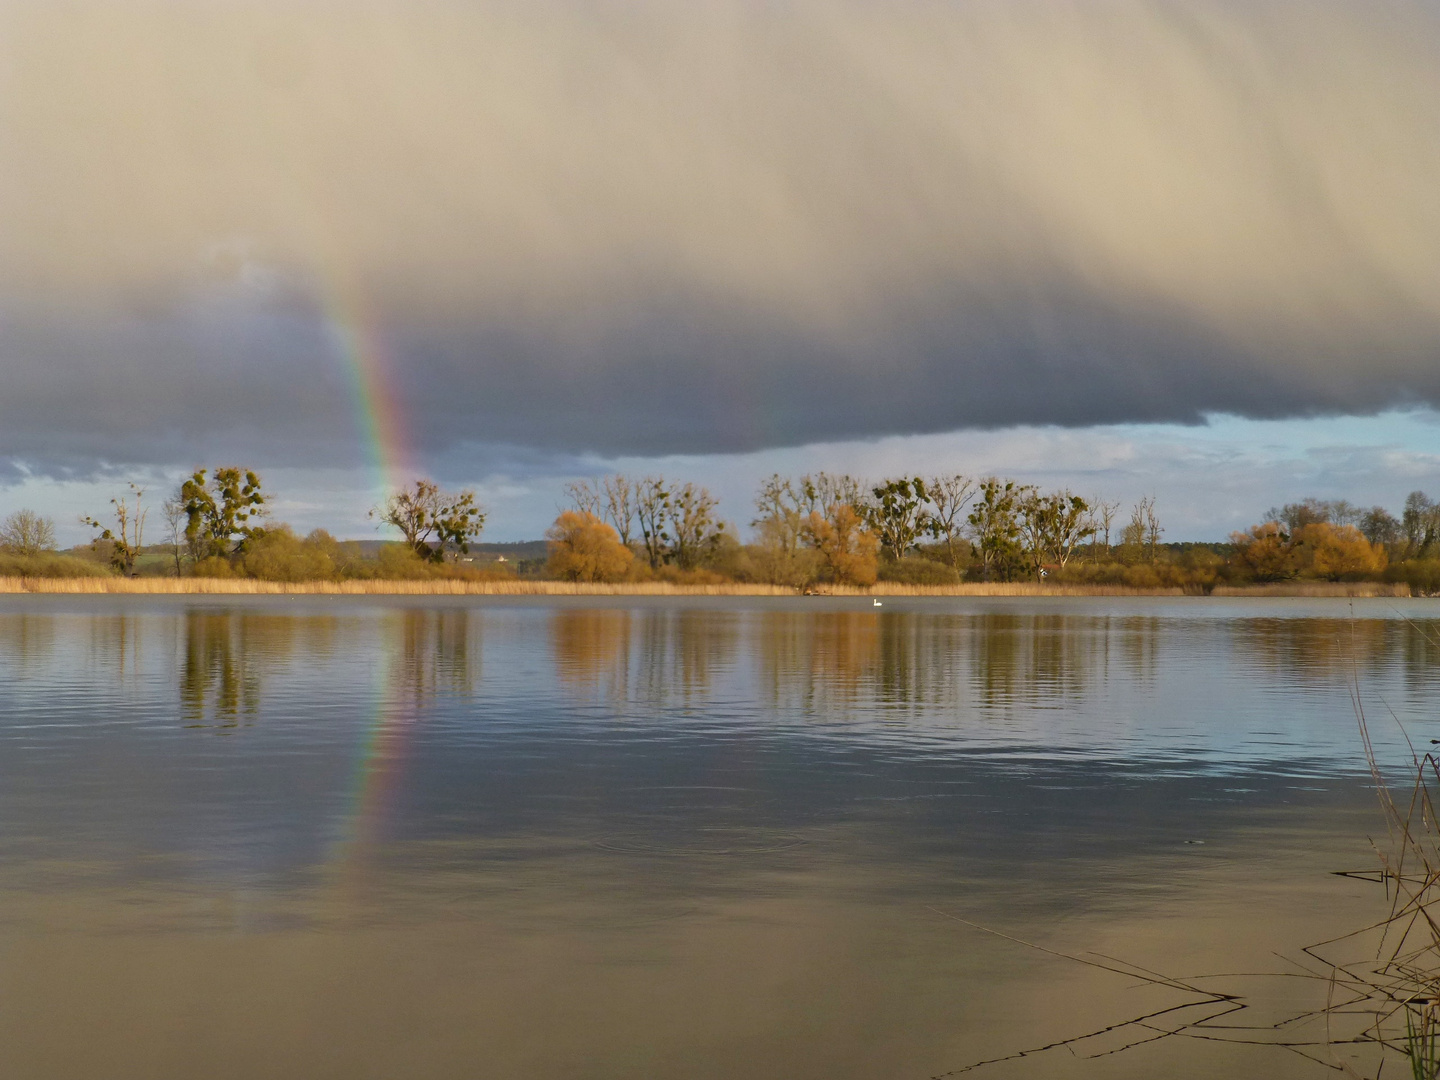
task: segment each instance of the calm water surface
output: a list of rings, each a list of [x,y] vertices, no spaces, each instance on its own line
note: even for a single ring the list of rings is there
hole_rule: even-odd
[[[1386,761],[1405,761],[1401,723],[1419,745],[1440,736],[1440,610],[1422,601],[886,601],[884,608],[838,600],[568,603],[127,599],[0,600],[0,1075],[14,1079],[625,1077],[924,1078],[1092,1030],[1173,1002],[1174,994],[980,931],[973,922],[1063,953],[1112,955],[1175,976],[1224,973],[1249,1004],[1244,1023],[1267,1024],[1319,1003],[1309,983],[1245,974],[1279,971],[1303,946],[1373,920],[1385,905],[1375,886],[1329,873],[1374,865],[1366,836],[1383,830],[1360,752],[1350,688],[1357,684]],[[1321,1077],[1330,1071],[1283,1049],[1174,1038],[1099,1057],[1144,1032],[1129,1031],[967,1074],[1002,1077]]]

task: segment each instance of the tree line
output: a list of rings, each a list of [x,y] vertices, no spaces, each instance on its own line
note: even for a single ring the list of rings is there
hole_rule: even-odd
[[[456,569],[484,528],[485,514],[472,491],[447,492],[430,480],[416,480],[369,511],[371,517],[398,530],[402,540],[367,558],[357,542],[341,542],[321,528],[300,538],[289,525],[269,519],[270,495],[255,470],[234,466],[197,470],[157,504],[139,484],[110,500],[107,512],[79,519],[95,533],[88,547],[94,560],[82,561],[55,551],[55,522],[27,509],[16,510],[0,523],[0,571],[60,576],[93,572],[96,560],[120,576],[166,573],[170,576],[243,577],[289,581],[321,580],[347,577],[402,578],[445,576]]]
[[[870,484],[847,474],[820,473],[793,478],[773,475],[763,482],[754,500],[753,542],[742,546],[734,529],[719,517],[716,501],[705,488],[660,477],[631,478],[622,474],[571,483],[566,490],[571,505],[557,521],[550,538],[558,546],[552,569],[561,576],[582,577],[593,573],[586,561],[572,559],[573,537],[582,537],[586,551],[601,551],[602,540],[641,556],[648,571],[712,569],[736,577],[800,586],[822,582],[865,585],[896,571],[941,583],[966,573],[988,580],[1007,580],[1066,566],[1103,525],[1108,537],[1117,505],[1091,502],[1069,491],[1047,492],[1005,480],[954,475],[897,477]],[[1141,535],[1161,535],[1150,499],[1148,524],[1141,512]],[[605,562],[610,574],[629,570],[622,555]]]
[[[1409,496],[1399,519],[1384,509],[1311,498],[1270,510],[1259,524],[1218,544],[1166,544],[1155,497],[1144,496],[1123,513],[1121,503],[1001,479],[954,474],[892,477],[870,483],[849,475],[823,473],[796,477],[769,476],[756,491],[751,543],[741,544],[704,487],[620,474],[567,485],[569,504],[550,531],[550,574],[575,580],[622,580],[640,575],[677,577],[688,573],[803,587],[829,583],[863,586],[884,579],[922,585],[977,581],[1041,580],[1207,590],[1220,583],[1272,582],[1294,578],[1406,580],[1423,592],[1440,591],[1440,505],[1418,490]]]
[[[752,581],[807,588],[829,583],[864,586],[881,579],[926,586],[971,581],[1045,580],[1205,589],[1224,582],[1375,578],[1407,581],[1422,591],[1440,591],[1440,504],[1416,490],[1396,517],[1385,509],[1311,498],[1272,509],[1254,526],[1219,544],[1167,544],[1154,497],[1129,505],[999,478],[953,474],[898,476],[870,482],[839,472],[767,477],[757,488],[746,541],[707,488],[693,482],[618,474],[566,484],[564,506],[546,534],[548,558],[516,566],[471,557],[488,517],[471,490],[450,491],[427,479],[415,479],[369,512],[401,538],[372,552],[317,529],[303,537],[270,517],[271,495],[253,469],[229,466],[197,470],[158,502],[135,484],[111,500],[106,513],[80,519],[94,532],[87,567],[103,560],[110,572],[303,580],[351,577],[490,577],[526,573],[578,581],[666,580],[699,582]],[[80,572],[55,551],[54,521],[22,508],[0,522],[0,572]]]
[[[952,474],[893,477],[870,483],[850,475],[823,472],[796,477],[769,476],[755,494],[751,543],[741,545],[734,529],[719,518],[716,500],[701,486],[668,482],[662,477],[631,478],[622,474],[571,483],[566,490],[570,505],[551,530],[553,574],[578,580],[614,580],[635,572],[621,552],[633,549],[651,574],[704,570],[725,577],[801,587],[825,583],[867,586],[881,577],[918,584],[944,584],[967,580],[1013,580],[1062,574],[1080,557],[1100,545],[1109,556],[1118,542],[1128,558],[1147,549],[1154,559],[1163,532],[1152,497],[1140,500],[1126,525],[1118,522],[1119,503],[1088,499],[1068,490],[1047,491],[1001,478]]]

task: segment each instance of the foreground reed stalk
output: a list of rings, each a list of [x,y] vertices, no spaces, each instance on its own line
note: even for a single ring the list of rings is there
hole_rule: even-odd
[[[1362,1016],[1367,1022],[1353,1042],[1373,1041],[1384,1058],[1403,1059],[1414,1080],[1440,1079],[1440,828],[1436,820],[1434,792],[1440,783],[1440,762],[1431,751],[1420,755],[1412,749],[1415,781],[1408,794],[1397,798],[1378,765],[1357,684],[1352,686],[1352,695],[1367,760],[1378,792],[1387,825],[1387,847],[1376,847],[1381,869],[1352,875],[1383,883],[1389,902],[1389,914],[1377,923],[1305,950],[1329,968],[1330,993],[1326,1008],[1327,1023]],[[1372,960],[1355,964],[1324,959],[1337,946],[1372,937],[1379,937]],[[1347,1076],[1363,1075],[1338,1060]]]

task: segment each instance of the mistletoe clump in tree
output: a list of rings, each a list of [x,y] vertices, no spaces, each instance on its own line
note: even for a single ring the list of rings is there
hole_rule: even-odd
[[[264,535],[264,529],[251,522],[263,516],[267,496],[262,492],[260,479],[254,471],[229,467],[215,469],[213,477],[207,479],[207,470],[197,470],[181,487],[179,499],[186,518],[185,541],[196,564],[207,559],[232,560],[244,553],[250,543]]]
[[[872,488],[873,500],[865,507],[867,523],[870,529],[878,538],[881,546],[893,560],[900,562],[917,543],[922,534],[934,531],[928,507],[930,497],[923,479],[918,477],[890,479]]]
[[[473,491],[443,492],[436,483],[426,480],[416,480],[413,485],[394,494],[370,514],[401,531],[406,544],[421,558],[433,562],[453,560],[469,552],[469,546],[482,532],[486,515],[476,501]]]
[[[115,526],[107,526],[102,521],[90,516],[81,516],[81,523],[101,531],[92,543],[92,549],[98,549],[103,545],[108,545],[111,565],[116,572],[128,576],[134,575],[136,560],[143,544],[144,523],[149,510],[142,507],[144,490],[130,483],[133,507],[126,496],[111,499]]]
[[[1097,530],[1090,506],[1086,500],[1067,490],[1045,495],[1031,489],[1019,502],[1019,520],[1032,570],[1037,577],[1043,577],[1046,564],[1065,568],[1082,542],[1093,537]]]
[[[1034,491],[1030,486],[1018,486],[1013,482],[991,477],[980,481],[968,520],[978,557],[982,580],[1010,581],[1023,572],[1024,556],[1021,503]]]

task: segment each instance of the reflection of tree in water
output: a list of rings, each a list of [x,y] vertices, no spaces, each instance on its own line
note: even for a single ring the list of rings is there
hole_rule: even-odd
[[[699,610],[647,610],[635,612],[559,608],[550,623],[552,650],[560,678],[573,688],[604,697],[628,698],[632,693],[649,703],[671,702],[678,695],[683,701],[707,691],[717,671],[733,661],[738,639],[737,617],[729,613]]]
[[[1355,621],[1329,618],[1259,618],[1234,621],[1231,627],[1233,653],[1242,665],[1260,669],[1262,673],[1278,677],[1289,683],[1329,686],[1349,680],[1357,670],[1371,670],[1388,662],[1400,654],[1402,625],[1376,620]]]
[[[185,614],[179,679],[182,716],[193,726],[237,727],[253,721],[260,708],[263,685],[276,668],[299,661],[310,665],[336,652],[342,641],[344,621],[332,616],[273,615],[264,613],[190,611]],[[444,689],[467,694],[474,688],[480,653],[473,645],[469,612],[463,609],[404,611],[389,625],[385,652],[389,685],[394,693],[421,703]]]
[[[479,621],[472,623],[470,610],[463,608],[405,610],[399,617],[393,647],[389,650],[391,659],[390,688],[395,695],[422,704],[444,692],[465,695],[472,693],[479,674],[481,650],[472,639],[472,632],[478,633]]]
[[[260,708],[261,689],[268,671],[293,661],[298,653],[311,663],[335,651],[339,622],[332,616],[275,615],[263,612],[210,612],[193,610],[185,613],[180,627],[183,638],[179,682],[182,715],[191,725],[233,728],[252,721]]]
[[[1004,706],[1016,701],[1027,701],[1043,696],[1045,687],[1081,682],[1068,676],[1067,661],[1071,658],[1070,643],[1063,639],[1067,633],[1073,634],[1072,620],[1059,616],[1039,616],[1004,613],[987,613],[969,621],[974,649],[972,681],[981,703],[988,707]]]
[[[852,612],[766,613],[754,627],[755,654],[764,688],[776,705],[822,715],[836,709],[908,706],[957,706],[961,696],[962,674],[970,660],[969,620],[951,615]]]
[[[777,612],[763,615],[754,626],[754,646],[763,684],[773,702],[812,711],[848,706],[885,708],[900,705],[958,708],[970,687],[983,707],[1072,701],[1084,696],[1090,679],[1105,672],[1112,645],[1118,643],[1129,665],[1139,670],[1155,666],[1152,621],[999,612],[965,616],[914,613],[822,612],[810,614]]]
[[[1133,651],[1143,647],[1145,628],[1129,625],[1136,620],[1060,614],[987,613],[968,620],[974,646],[972,684],[983,707],[996,708],[1018,703],[1062,705],[1085,697],[1092,679],[1106,675],[1112,649],[1117,645],[1132,667],[1140,668]]]
[[[116,614],[107,616],[93,615],[86,622],[88,633],[88,662],[91,670],[104,671],[118,682],[138,671],[140,646],[142,635],[140,619],[133,615]]]
[[[1118,651],[1119,661],[1126,673],[1136,682],[1154,681],[1161,668],[1161,651],[1174,640],[1166,637],[1167,622],[1156,616],[1124,616],[1098,618],[1090,621],[1098,627],[1103,627],[1107,649],[1107,672],[1110,645],[1114,645]],[[1181,633],[1190,634],[1199,632],[1198,626],[1190,625]]]
[[[182,715],[191,726],[208,726],[207,719],[219,728],[232,728],[252,722],[260,703],[260,650],[249,646],[262,630],[279,631],[277,626],[261,628],[246,624],[252,621],[241,615],[187,611],[184,621],[184,650],[180,673],[180,695]]]
[[[1260,668],[1265,674],[1313,685],[1329,687],[1349,680],[1357,673],[1376,673],[1397,663],[1408,690],[1432,690],[1440,673],[1440,629],[1433,622],[1381,619],[1291,618],[1258,618],[1233,623],[1233,653],[1242,664]]]
[[[955,700],[955,664],[958,653],[956,620],[943,617],[920,617],[900,615],[882,618],[878,623],[879,658],[873,681],[874,695],[881,704],[937,704]]]
[[[24,671],[49,662],[56,652],[57,634],[56,620],[53,616],[22,613],[0,616],[0,654]]]
[[[1423,622],[1403,622],[1396,628],[1400,634],[1401,646],[1397,651],[1401,663],[1406,689],[1413,692],[1431,691],[1440,677],[1440,624],[1429,620]]]
[[[833,697],[843,704],[857,701],[862,695],[861,686],[875,677],[881,652],[879,615],[867,612],[823,612],[815,613],[769,612],[762,615],[752,624],[753,645],[763,685],[776,705],[786,705],[811,711]]]
[[[646,612],[639,625],[642,648],[643,675],[650,701],[667,700],[677,689],[684,699],[707,691],[716,672],[733,661],[738,642],[738,621],[733,613],[683,610],[678,612]]]
[[[630,612],[622,610],[588,609],[561,609],[554,612],[550,622],[550,643],[560,681],[584,693],[610,698],[624,698],[628,692],[632,629]]]

